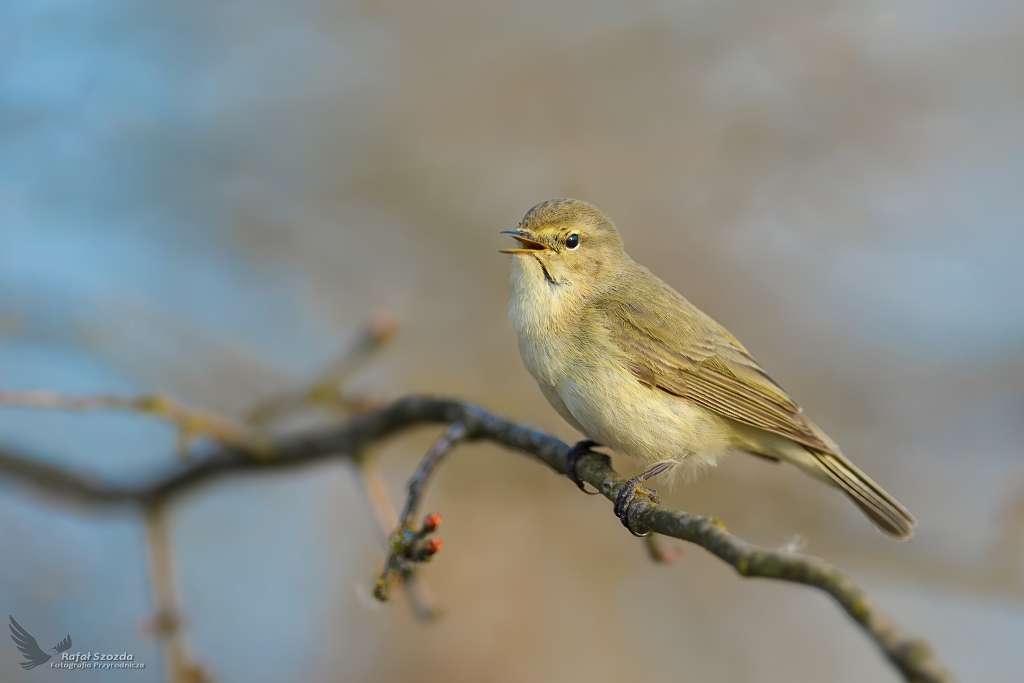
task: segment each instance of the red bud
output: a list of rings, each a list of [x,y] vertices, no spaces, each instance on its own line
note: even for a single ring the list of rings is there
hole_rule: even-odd
[[[441,522],[441,518],[440,514],[436,512],[432,512],[425,517],[423,524],[423,529],[428,532],[434,531]]]
[[[435,537],[428,540],[424,547],[427,554],[430,555],[436,554],[442,546],[442,541],[438,538]]]

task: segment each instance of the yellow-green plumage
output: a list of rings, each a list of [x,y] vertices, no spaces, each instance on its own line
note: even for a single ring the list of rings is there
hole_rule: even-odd
[[[598,208],[578,200],[558,199],[539,204],[527,213],[514,236],[527,248],[513,250],[509,317],[516,332],[523,361],[547,398],[564,419],[589,438],[645,465],[671,461],[677,475],[713,464],[725,451],[736,449],[787,462],[843,491],[882,531],[898,539],[912,536],[915,520],[906,509],[843,457],[837,445],[804,415],[801,409],[760,367],[730,333],[624,252],[614,224]]]

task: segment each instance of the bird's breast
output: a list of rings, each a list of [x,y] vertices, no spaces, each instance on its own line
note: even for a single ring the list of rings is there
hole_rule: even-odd
[[[564,372],[570,354],[574,312],[571,303],[571,294],[565,286],[551,286],[542,275],[539,264],[529,262],[531,256],[517,256],[513,264],[511,278],[511,295],[508,310],[508,317],[517,335],[520,353],[525,366],[539,383],[554,386],[560,373]]]
[[[589,437],[643,464],[666,460],[684,460],[695,454],[704,454],[713,459],[727,444],[727,428],[723,419],[695,404],[642,383],[617,364],[595,364],[583,371],[564,375],[555,391],[575,421]]]

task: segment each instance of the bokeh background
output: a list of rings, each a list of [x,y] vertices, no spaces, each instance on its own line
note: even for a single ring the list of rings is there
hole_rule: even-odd
[[[740,455],[666,496],[670,504],[719,517],[739,536],[768,546],[798,545],[849,570],[905,629],[926,637],[964,681],[1018,681],[1024,668],[1024,49],[1024,5],[1006,1],[474,2],[322,1],[146,2],[8,0],[0,6],[0,386],[82,392],[167,393],[231,417],[264,396],[309,379],[380,307],[393,311],[403,326],[396,340],[352,380],[356,389],[387,397],[421,391],[457,395],[574,440],[521,365],[505,314],[508,267],[501,237],[536,202],[561,195],[590,199],[615,219],[631,254],[731,329],[848,454],[916,514],[921,528],[908,544],[881,537],[843,498],[794,471]],[[895,671],[827,597],[806,588],[737,578],[729,567],[691,546],[674,565],[655,565],[600,501],[525,459],[482,445],[460,449],[436,481],[425,507],[442,511],[444,549],[423,574],[446,613],[436,624],[419,624],[402,598],[381,607],[367,597],[384,550],[351,468],[339,462],[287,474],[222,482],[182,501],[171,518],[178,577],[194,655],[218,681],[759,681],[897,681]],[[21,671],[13,643],[0,643],[0,678],[6,681],[162,681],[159,646],[139,627],[152,612],[141,523],[130,515],[82,513],[35,496],[0,478],[0,604],[43,643],[72,633],[77,649],[134,653],[144,672]],[[0,410],[1,443],[116,481],[141,479],[172,459],[173,430],[137,416]],[[423,429],[389,442],[380,452],[383,474],[395,497],[437,430]]]

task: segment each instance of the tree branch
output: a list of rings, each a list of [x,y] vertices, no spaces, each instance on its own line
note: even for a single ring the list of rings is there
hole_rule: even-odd
[[[173,548],[167,524],[167,511],[162,507],[153,507],[144,512],[146,532],[148,562],[155,612],[148,626],[160,642],[166,683],[212,683],[212,679],[205,670],[195,662],[182,622],[183,617],[174,567]]]
[[[359,480],[381,532],[381,537],[390,543],[390,535],[399,525],[398,515],[391,502],[386,485],[376,465],[376,458],[365,455],[358,458]],[[413,567],[409,567],[400,574],[402,584],[417,618],[423,621],[432,621],[440,617],[443,611],[437,604],[431,592],[424,582],[419,579]]]
[[[265,472],[335,458],[354,458],[371,443],[422,422],[458,425],[459,433],[448,432],[448,446],[435,446],[428,455],[435,466],[455,441],[485,439],[522,451],[564,475],[567,445],[554,437],[503,418],[474,405],[454,400],[410,395],[383,408],[354,417],[342,426],[268,439],[271,457],[255,458],[248,451],[223,446],[190,463],[179,464],[145,483],[123,486],[103,483],[87,476],[0,449],[0,474],[66,501],[94,506],[145,507],[173,499],[226,475],[245,472]],[[949,683],[955,680],[923,640],[912,638],[895,625],[849,576],[821,559],[758,548],[729,534],[718,520],[667,508],[638,495],[631,506],[630,519],[640,531],[646,530],[698,544],[734,567],[741,576],[771,578],[809,585],[828,593],[862,627],[909,682],[921,683]],[[613,502],[626,481],[612,469],[607,458],[595,453],[580,459],[577,474]],[[423,490],[416,484],[407,504],[403,524],[408,526],[416,511],[416,499]]]
[[[378,407],[381,403],[370,397],[351,398],[345,395],[344,386],[346,381],[355,370],[374,353],[390,341],[398,331],[398,320],[389,312],[381,310],[374,314],[331,364],[317,374],[313,380],[298,388],[260,400],[247,412],[246,421],[249,425],[262,426],[298,410],[316,407],[345,412],[359,412]]]
[[[207,411],[183,406],[169,396],[157,394],[132,397],[108,394],[70,395],[45,390],[29,390],[25,391],[0,391],[0,406],[55,410],[83,411],[88,410],[120,410],[162,418],[175,426],[178,435],[177,450],[180,455],[186,454],[194,438],[203,436],[228,446],[247,449],[257,453],[262,452],[262,444],[258,435],[244,427]]]
[[[389,537],[390,550],[380,577],[374,589],[374,594],[380,601],[387,601],[390,584],[395,575],[410,576],[415,563],[428,561],[440,548],[440,540],[428,538],[440,521],[439,515],[428,516],[420,530],[414,530],[412,526],[413,520],[418,512],[420,503],[431,478],[453,447],[467,437],[467,430],[461,422],[456,421],[448,427],[426,454],[407,486],[408,494],[402,517],[395,530]]]

